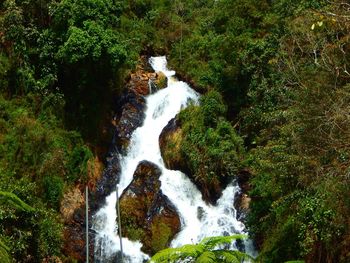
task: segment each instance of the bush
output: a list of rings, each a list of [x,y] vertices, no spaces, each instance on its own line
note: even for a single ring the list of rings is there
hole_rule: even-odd
[[[238,136],[230,123],[224,120],[224,116],[226,108],[223,103],[220,95],[217,91],[212,91],[202,97],[200,102],[200,106],[191,106],[181,112],[179,116],[184,136],[181,143],[180,150],[186,161],[191,173],[197,181],[201,181],[208,185],[221,185],[221,183],[226,182],[233,179],[242,164],[242,154],[244,153],[243,140]]]
[[[86,182],[88,178],[87,179],[88,173],[87,169],[88,167],[88,162],[93,156],[93,155],[89,148],[83,145],[84,146],[78,146],[73,149],[69,157],[68,163],[67,164],[68,172],[66,178],[68,182],[73,183],[77,181],[78,180],[81,182]]]
[[[62,178],[61,177],[53,176],[51,177],[47,176],[43,178],[43,181],[44,197],[49,206],[50,206],[56,209],[59,209],[60,202],[63,195],[64,186],[64,182]]]

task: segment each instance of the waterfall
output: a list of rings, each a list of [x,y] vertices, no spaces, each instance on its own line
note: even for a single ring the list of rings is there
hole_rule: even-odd
[[[120,156],[122,170],[119,184],[120,194],[131,183],[137,164],[143,160],[148,160],[159,166],[162,172],[160,179],[162,192],[168,197],[175,206],[181,218],[181,230],[170,245],[174,247],[197,242],[208,236],[229,235],[244,232],[244,225],[236,219],[236,212],[233,206],[235,194],[240,188],[234,184],[229,185],[224,191],[216,206],[206,204],[202,199],[199,191],[186,175],[179,171],[169,170],[165,168],[160,152],[158,139],[162,130],[166,125],[179,111],[190,103],[198,103],[199,95],[184,82],[176,80],[174,71],[167,70],[165,57],[151,57],[150,63],[155,71],[161,71],[167,76],[168,82],[167,87],[147,96],[146,103],[145,119],[143,125],[135,130],[132,136],[126,156]],[[116,199],[115,191],[106,200],[106,205],[94,215],[94,228],[96,232],[95,243],[95,262],[108,262],[112,260],[120,249],[116,226],[116,213],[115,209]],[[123,251],[127,262],[137,263],[147,260],[149,256],[141,252],[141,242],[133,242],[123,237]],[[231,247],[235,250],[235,243]],[[247,242],[246,247],[250,246]]]

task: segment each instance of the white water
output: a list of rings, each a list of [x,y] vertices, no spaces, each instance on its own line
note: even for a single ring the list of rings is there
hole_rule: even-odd
[[[176,207],[181,218],[182,230],[171,243],[171,247],[177,247],[185,244],[196,243],[208,236],[229,235],[244,232],[244,225],[236,219],[236,212],[233,207],[235,193],[239,190],[238,186],[229,185],[224,191],[216,206],[207,205],[201,198],[201,194],[187,176],[180,172],[166,169],[161,158],[158,139],[162,130],[166,125],[182,108],[187,106],[190,102],[197,103],[199,95],[185,83],[177,80],[173,77],[176,72],[166,69],[166,57],[151,57],[150,62],[155,71],[162,71],[168,77],[168,87],[148,96],[146,102],[147,107],[143,126],[136,129],[132,136],[127,155],[121,158],[122,171],[119,186],[119,195],[131,183],[137,164],[143,160],[148,160],[158,165],[162,171],[161,179],[161,189],[168,197]],[[120,250],[116,226],[116,213],[115,209],[116,199],[115,191],[107,199],[107,204],[94,217],[94,227],[97,233],[95,247],[95,258],[97,262],[105,262]],[[138,242],[132,242],[123,237],[123,252],[129,262],[135,263],[142,262],[150,257],[139,251],[142,245]]]

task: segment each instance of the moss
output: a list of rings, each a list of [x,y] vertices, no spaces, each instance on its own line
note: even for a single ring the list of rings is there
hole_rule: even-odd
[[[155,83],[158,89],[162,89],[167,87],[167,77],[161,72],[159,72],[157,73],[158,77]]]
[[[174,169],[176,165],[183,162],[182,157],[180,153],[182,138],[183,134],[181,129],[179,128],[173,132],[168,134],[168,136],[166,136],[166,142],[163,147],[162,151],[163,155],[163,158],[166,164],[170,169]]]
[[[153,254],[161,250],[166,248],[168,246],[171,239],[173,235],[171,228],[166,224],[159,219],[157,219],[152,223],[151,230],[151,253]]]
[[[140,240],[144,237],[145,233],[141,226],[144,224],[140,220],[145,216],[142,208],[143,204],[142,200],[136,200],[131,197],[126,197],[121,200],[120,205],[121,213],[122,235],[127,237],[132,240]]]

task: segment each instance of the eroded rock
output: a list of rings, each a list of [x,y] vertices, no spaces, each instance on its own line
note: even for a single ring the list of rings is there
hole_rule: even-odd
[[[64,240],[65,240],[63,248],[64,255],[79,262],[86,262],[86,242],[85,233],[86,229],[85,218],[85,213],[84,204],[77,209],[75,209],[72,216],[67,223],[66,221],[63,232]],[[89,233],[89,258],[93,263],[94,254],[93,256],[94,246],[93,241],[93,237],[92,233]],[[91,225],[88,227],[91,228]]]
[[[250,176],[250,172],[247,170],[241,170],[238,174],[237,178],[237,182],[240,187],[241,191],[237,193],[236,194],[234,201],[234,206],[237,212],[237,219],[244,222],[246,219],[246,217],[250,210],[250,203],[251,199],[248,195],[249,190],[250,191],[251,187],[249,183]]]
[[[85,202],[82,194],[79,188],[73,188],[64,194],[60,206],[60,212],[64,220],[64,222],[70,222],[73,217],[74,211],[80,208]]]
[[[189,173],[189,169],[187,167],[186,162],[181,153],[180,149],[183,133],[181,127],[177,118],[172,118],[168,123],[163,129],[159,137],[159,143],[162,157],[166,167],[172,170],[179,170],[187,174]]]
[[[174,206],[168,198],[164,195],[160,189],[161,183],[159,179],[161,172],[159,168],[154,164],[148,161],[142,161],[138,165],[130,184],[123,192],[120,199],[120,204],[122,227],[122,235],[127,237],[132,240],[141,240],[143,245],[142,250],[151,255],[162,249],[167,248],[175,235],[180,229],[180,219]]]
[[[143,95],[139,94],[132,90],[128,89],[122,95],[119,101],[120,107],[119,113],[114,117],[115,121],[115,131],[112,143],[120,153],[125,154],[127,149],[133,132],[143,123],[145,116],[144,112],[145,108],[145,99]]]

